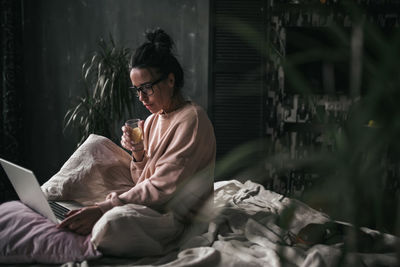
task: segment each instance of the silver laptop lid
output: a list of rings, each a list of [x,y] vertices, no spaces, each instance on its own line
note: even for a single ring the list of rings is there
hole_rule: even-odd
[[[49,219],[55,223],[59,223],[50,207],[44,194],[41,189],[39,184],[33,172],[27,169],[17,165],[13,163],[0,158],[0,162],[4,169],[17,194],[22,202],[37,212],[41,214]]]

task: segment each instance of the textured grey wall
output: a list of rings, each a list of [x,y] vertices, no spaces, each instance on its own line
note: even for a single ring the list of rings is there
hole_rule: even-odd
[[[25,136],[24,161],[37,175],[40,181],[44,182],[54,174],[74,151],[77,138],[70,132],[62,133],[63,119],[72,99],[82,94],[80,83],[81,65],[97,47],[97,42],[100,37],[107,39],[111,32],[117,44],[134,48],[144,40],[143,32],[148,28],[161,27],[176,41],[177,54],[186,72],[186,85],[184,89],[186,95],[207,109],[208,73],[208,56],[209,0],[201,0],[71,0],[67,1],[55,0],[23,0],[24,15],[23,37],[24,45],[24,97],[22,101],[24,106]]]

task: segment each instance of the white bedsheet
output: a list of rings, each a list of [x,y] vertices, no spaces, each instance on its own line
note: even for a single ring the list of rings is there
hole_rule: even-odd
[[[336,242],[321,242],[308,246],[297,243],[296,235],[309,224],[322,225],[331,220],[327,215],[313,209],[303,203],[265,189],[259,184],[252,182],[250,178],[245,184],[235,180],[215,182],[214,209],[209,211],[211,220],[204,224],[195,225],[187,231],[180,241],[179,249],[161,257],[133,258],[117,258],[105,257],[91,261],[65,263],[64,266],[204,266],[305,266],[342,266],[344,262],[349,266],[398,266],[396,255],[396,248],[400,248],[398,237],[367,229],[361,229],[366,241],[362,250],[344,253],[343,246],[345,238],[336,235]],[[128,169],[130,157],[126,152],[106,138],[92,134],[85,143],[74,153],[57,174],[41,187],[50,199],[73,199],[88,204],[100,200],[110,191],[123,191],[132,186]]]
[[[332,245],[318,244],[309,247],[293,244],[290,236],[295,235],[305,226],[310,223],[322,224],[329,221],[328,216],[309,207],[303,203],[289,198],[285,198],[281,195],[265,189],[259,184],[248,181],[243,184],[235,180],[215,183],[215,217],[204,231],[185,240],[180,249],[162,257],[136,258],[129,259],[104,257],[100,259],[78,263],[67,263],[62,266],[161,266],[165,267],[196,266],[275,266],[300,266],[304,267],[317,266],[369,266],[398,266],[396,255],[396,245],[400,244],[397,237],[368,229],[362,230],[381,245],[379,251],[371,247],[370,251],[345,253],[341,250],[344,244],[340,242]],[[282,213],[288,210],[289,207],[293,212],[290,220],[280,223]],[[282,224],[287,225],[285,228],[278,226]]]

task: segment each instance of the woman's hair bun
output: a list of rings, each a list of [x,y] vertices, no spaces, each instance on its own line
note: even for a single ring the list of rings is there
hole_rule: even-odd
[[[172,49],[174,44],[173,41],[168,34],[165,33],[163,29],[158,28],[154,30],[150,30],[146,31],[145,35],[148,42],[153,44],[157,48],[165,48],[169,50],[170,52]]]
[[[184,73],[182,67],[173,52],[174,47],[174,43],[170,36],[161,29],[157,28],[153,30],[147,30],[144,35],[146,39],[144,43],[137,48],[134,53],[131,60],[130,68],[150,68],[155,69],[158,73],[166,75],[173,73],[175,76],[175,87],[177,91],[183,87],[184,83]]]

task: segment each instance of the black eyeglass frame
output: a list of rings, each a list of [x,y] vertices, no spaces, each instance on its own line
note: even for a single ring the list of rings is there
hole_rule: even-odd
[[[129,87],[130,89],[135,90],[137,97],[139,97],[141,91],[144,95],[149,96],[150,96],[154,94],[154,91],[153,86],[164,80],[169,76],[165,75],[162,75],[160,78],[153,82],[149,82],[141,85],[142,86],[136,87],[138,86],[133,86]],[[147,91],[151,90],[150,93],[146,93],[145,90]]]

